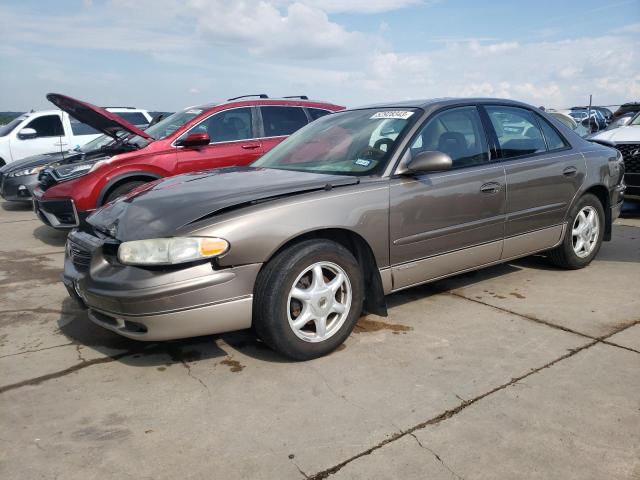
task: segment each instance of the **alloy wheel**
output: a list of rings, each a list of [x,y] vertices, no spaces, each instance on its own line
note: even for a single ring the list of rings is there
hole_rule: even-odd
[[[598,214],[595,208],[591,206],[585,206],[579,212],[574,221],[572,229],[572,241],[573,249],[576,255],[581,258],[588,257],[592,252],[598,243],[600,224]]]

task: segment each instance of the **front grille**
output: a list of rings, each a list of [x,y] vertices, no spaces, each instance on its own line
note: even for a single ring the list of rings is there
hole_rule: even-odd
[[[68,243],[68,254],[74,265],[78,271],[88,271],[91,261],[92,255],[91,251],[87,250],[80,245],[69,240]]]
[[[622,153],[624,161],[626,173],[640,173],[640,143],[630,143],[626,144],[617,144],[615,147]]]

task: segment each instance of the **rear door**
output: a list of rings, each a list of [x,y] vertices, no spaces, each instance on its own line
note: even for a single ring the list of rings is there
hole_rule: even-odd
[[[68,149],[68,143],[59,114],[48,114],[39,116],[32,119],[18,130],[12,132],[11,145],[11,149],[13,160],[17,160],[29,156],[37,154],[56,152]],[[19,131],[25,128],[35,129],[36,133],[35,138],[27,138],[22,136]]]
[[[445,110],[431,117],[412,141],[409,150],[403,155],[403,162],[422,151],[443,151],[453,159],[453,168],[447,171],[427,173],[392,178],[390,188],[390,248],[394,289],[402,288],[499,260],[502,249],[506,195],[504,168],[490,151],[484,125],[476,106],[464,106]]]
[[[585,161],[581,154],[571,148],[569,144],[555,128],[540,115],[526,108],[498,105],[490,105],[484,107],[494,131],[507,178],[507,200],[504,259],[554,246],[560,239],[565,214],[584,179],[586,172]]]
[[[256,138],[256,113],[254,107],[238,107],[218,112],[206,118],[180,137],[184,138],[192,133],[204,132],[208,134],[211,140],[209,145],[193,148],[177,147],[178,169],[177,173],[181,173],[235,165],[246,165],[254,161],[263,154],[262,141]]]
[[[261,120],[260,124],[261,128],[262,145],[265,153],[274,147],[300,128],[304,127],[309,121],[307,115],[302,107],[296,106],[285,106],[270,105],[259,107]]]

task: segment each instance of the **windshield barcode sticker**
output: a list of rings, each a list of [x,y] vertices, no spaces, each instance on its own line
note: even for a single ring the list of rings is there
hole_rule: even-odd
[[[370,119],[402,119],[406,120],[415,112],[409,111],[389,110],[391,111],[383,111],[375,113]]]

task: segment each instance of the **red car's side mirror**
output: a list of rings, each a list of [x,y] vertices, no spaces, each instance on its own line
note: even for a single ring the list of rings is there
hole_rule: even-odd
[[[176,144],[177,146],[181,146],[189,148],[204,146],[210,144],[210,138],[208,134],[203,132],[198,133],[193,133],[189,134],[185,139],[179,140]]]

